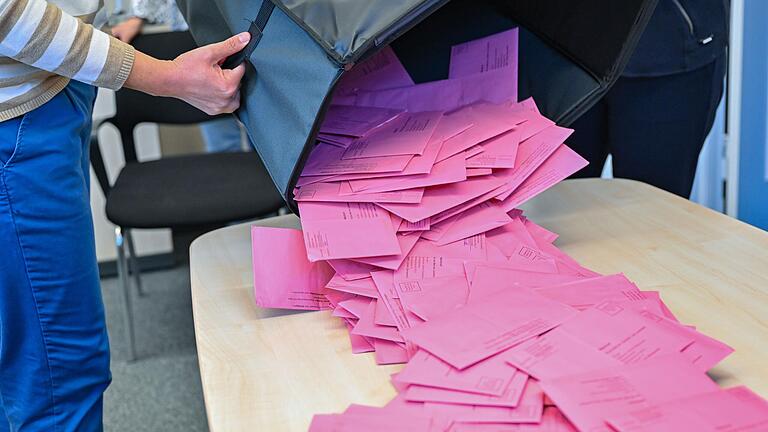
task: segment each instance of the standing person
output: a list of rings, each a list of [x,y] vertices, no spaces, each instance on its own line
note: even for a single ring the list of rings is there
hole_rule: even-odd
[[[98,275],[89,198],[89,137],[96,86],[117,89],[124,86],[155,95],[177,97],[211,114],[231,112],[240,105],[239,86],[245,66],[222,71],[220,61],[245,47],[249,40],[247,32],[185,53],[171,61],[159,61],[88,25],[100,7],[98,0],[0,0],[0,431],[96,431],[102,429],[102,394],[110,382],[109,349]]]
[[[111,34],[126,43],[130,43],[141,32],[145,22],[167,25],[171,31],[187,31],[188,27],[176,4],[175,0],[130,0],[128,9],[120,12],[117,21],[111,29]],[[243,151],[243,132],[237,119],[233,116],[203,122],[199,126],[207,152],[236,152]]]
[[[614,176],[642,181],[687,198],[691,192],[700,151],[713,123],[716,110],[723,93],[729,13],[728,0],[659,0],[658,5],[623,74],[605,97],[572,125],[575,131],[567,143],[591,163],[573,177],[599,177],[608,154],[612,155]]]

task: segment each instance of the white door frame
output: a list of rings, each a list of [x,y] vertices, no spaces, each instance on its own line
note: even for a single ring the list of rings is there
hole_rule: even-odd
[[[727,87],[728,91],[726,149],[726,213],[733,217],[738,217],[739,189],[740,127],[741,123],[742,85],[744,0],[731,0],[730,30],[728,54],[728,68]]]

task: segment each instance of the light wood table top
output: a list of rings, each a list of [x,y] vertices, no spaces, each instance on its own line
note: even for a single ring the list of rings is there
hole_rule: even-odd
[[[524,206],[528,217],[561,236],[555,244],[587,267],[603,274],[623,272],[643,290],[658,290],[673,312],[684,322],[733,346],[737,351],[709,373],[723,386],[745,384],[764,397],[768,397],[768,233],[644,184],[623,180],[591,180],[565,181]],[[211,431],[306,431],[313,414],[342,412],[350,403],[383,405],[396,394],[388,379],[400,366],[376,367],[372,354],[352,355],[346,328],[327,312],[294,313],[257,308],[253,300],[249,223],[217,230],[200,237],[191,246],[191,282],[197,347],[208,419]],[[291,215],[259,221],[264,226],[298,227],[298,219]]]

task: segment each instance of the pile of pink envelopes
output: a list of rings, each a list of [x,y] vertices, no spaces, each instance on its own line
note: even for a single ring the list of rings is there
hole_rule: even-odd
[[[768,403],[744,387],[721,389],[705,373],[733,351],[730,347],[679,322],[654,291],[642,291],[623,275],[600,275],[581,266],[553,244],[557,235],[527,219],[516,207],[583,167],[587,162],[563,144],[570,132],[541,115],[532,100],[516,101],[517,35],[514,30],[453,47],[448,80],[415,85],[392,51],[386,50],[356,68],[341,82],[294,193],[300,211],[303,231],[258,227],[252,228],[255,295],[259,306],[312,310],[328,309],[348,326],[352,353],[373,352],[378,364],[406,363],[391,381],[400,394],[385,407],[350,406],[343,414],[315,415],[310,431],[438,431],[442,432],[489,431],[768,431]],[[283,263],[290,263],[291,272],[273,271]]]

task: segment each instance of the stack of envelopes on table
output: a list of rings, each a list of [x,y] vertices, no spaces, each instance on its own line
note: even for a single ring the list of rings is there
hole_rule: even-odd
[[[558,236],[526,218],[516,207],[585,166],[586,162],[563,143],[571,132],[540,115],[533,100],[518,102],[515,87],[517,34],[514,30],[454,47],[448,80],[415,85],[392,51],[386,50],[351,72],[339,87],[293,195],[301,212],[302,231],[252,227],[256,300],[260,306],[315,310],[328,308],[348,326],[353,353],[374,352],[378,364],[407,363],[391,380],[400,395],[384,408],[351,405],[345,413],[314,416],[311,431],[655,431],[768,431],[768,403],[743,387],[722,390],[704,373],[732,352],[731,348],[679,322],[655,292],[641,290],[621,274],[601,275],[584,268],[552,244]],[[292,272],[275,273],[273,266],[288,259]]]

